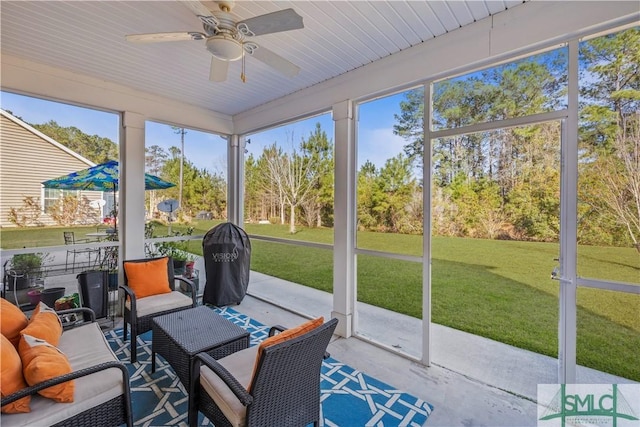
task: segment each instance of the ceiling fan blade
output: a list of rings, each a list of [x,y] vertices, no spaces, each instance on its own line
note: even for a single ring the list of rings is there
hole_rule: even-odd
[[[273,68],[279,72],[289,77],[294,77],[300,72],[300,68],[294,64],[270,50],[252,43],[246,43],[247,48],[246,51],[251,55],[257,59]]]
[[[210,68],[210,73],[209,80],[215,82],[222,82],[226,80],[228,71],[229,63],[228,61],[221,60],[215,57],[212,57]]]
[[[219,22],[208,8],[199,1],[187,0],[181,0],[183,4],[189,8],[203,23],[208,25],[216,29],[219,23]]]
[[[198,40],[202,40],[207,37],[205,34],[197,32],[165,32],[163,33],[156,33],[138,34],[126,35],[125,38],[128,42],[139,43],[147,43],[166,42],[177,41]]]
[[[303,28],[304,26],[302,17],[296,13],[292,8],[282,10],[258,16],[241,21],[237,24],[237,28],[247,36],[255,36]]]

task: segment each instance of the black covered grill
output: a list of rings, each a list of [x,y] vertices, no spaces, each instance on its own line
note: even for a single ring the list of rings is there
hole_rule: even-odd
[[[203,240],[203,252],[206,275],[206,280],[203,297],[203,302],[217,306],[223,306],[233,304],[240,304],[246,293],[249,280],[251,245],[247,234],[243,229],[229,222],[228,222],[217,225],[206,233]]]

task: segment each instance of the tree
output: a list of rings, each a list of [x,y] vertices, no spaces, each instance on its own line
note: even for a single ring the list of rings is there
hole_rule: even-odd
[[[145,148],[145,165],[147,172],[153,175],[159,175],[169,155],[164,150],[164,149],[157,145],[153,145]],[[155,190],[148,191],[149,205],[149,214],[154,218],[154,214],[157,210],[157,203],[158,203]]]
[[[581,194],[581,199],[599,214],[599,221],[607,221],[607,217],[611,217],[617,225],[622,227],[633,245],[640,251],[640,114],[636,114],[635,120],[629,120],[627,132],[618,131],[613,141],[606,141],[610,149],[600,154],[596,160],[589,164],[585,174],[594,185],[585,189]]]
[[[370,230],[375,230],[378,223],[374,210],[376,200],[380,198],[379,194],[379,190],[376,184],[377,178],[377,173],[376,166],[371,162],[368,159],[361,167],[358,173],[357,192],[357,201],[358,223],[359,227]]]
[[[307,202],[319,172],[316,167],[316,160],[310,157],[305,156],[304,150],[299,151],[294,147],[290,153],[284,153],[274,144],[269,150],[274,154],[266,157],[267,164],[271,181],[275,183],[279,193],[283,196],[290,208],[289,219],[289,230],[293,235],[296,231],[296,208]]]
[[[415,159],[422,168],[422,164],[424,145],[424,92],[421,88],[408,91],[405,95],[406,100],[400,102],[401,115],[393,115],[397,122],[393,127],[394,134],[399,135],[409,142],[404,148],[406,155],[413,160]]]
[[[186,159],[183,163],[183,174],[184,178],[183,193],[184,206],[181,210],[183,217],[192,217],[196,216],[198,212],[203,211],[210,212],[216,218],[225,218],[226,208],[226,182],[222,174],[218,173],[212,173],[204,169],[198,169],[190,160]],[[171,182],[176,182],[179,177],[182,160],[178,153],[177,147],[172,147],[173,157],[165,162],[160,176],[164,179]],[[175,187],[163,190],[169,197],[176,198],[179,189]]]
[[[32,124],[33,127],[82,156],[96,163],[103,163],[109,160],[113,160],[118,159],[118,148],[117,144],[107,138],[101,137],[97,135],[88,135],[74,127],[62,127],[52,120],[44,124]]]
[[[309,227],[317,226],[321,228],[323,221],[323,217],[327,222],[332,221],[334,193],[334,170],[333,145],[321,127],[320,123],[316,123],[315,129],[310,134],[307,140],[302,140],[300,146],[306,162],[312,162],[315,164],[314,177],[308,177],[311,180],[309,194],[305,201],[301,203]]]
[[[547,240],[557,237],[559,148],[558,125],[554,123],[443,137],[432,141],[433,195],[434,231],[452,235],[495,238],[507,230],[514,229],[513,222],[521,238]],[[566,59],[562,50],[495,67],[465,76],[435,83],[432,90],[433,100],[432,124],[435,130],[454,129],[475,124],[524,116],[553,110],[564,101],[566,74]],[[424,96],[422,89],[408,91],[400,106],[401,114],[396,116],[394,132],[407,140],[404,150],[409,159],[421,161],[424,150],[423,130]]]
[[[152,145],[145,148],[145,164],[147,172],[154,175],[159,175],[162,169],[164,164],[169,157],[165,150],[161,147],[157,145]]]
[[[478,184],[477,192],[478,198],[478,209],[476,212],[477,224],[476,237],[482,238],[495,239],[500,236],[507,222],[506,214],[505,215],[498,185],[494,181],[482,180]]]
[[[388,230],[395,232],[411,232],[415,231],[416,224],[408,216],[407,208],[410,204],[414,193],[417,187],[417,183],[415,179],[412,175],[412,163],[410,159],[401,153],[394,157],[387,160],[383,168],[380,169],[379,176],[376,183],[380,191],[377,195],[381,196],[375,203],[373,210],[377,215],[381,224]]]
[[[288,161],[281,148],[277,147],[276,142],[270,146],[265,148],[259,161],[264,166],[265,174],[263,174],[262,185],[264,190],[269,192],[276,201],[277,201],[281,224],[285,224],[285,208],[286,200],[284,175],[285,173],[285,165]]]
[[[640,251],[640,70],[640,29],[632,28],[621,32],[589,40],[581,45],[581,59],[584,64],[581,94],[585,100],[581,110],[581,147],[584,151],[581,164],[582,172],[598,191],[581,190],[580,199],[599,215],[592,220],[606,222],[608,217],[613,218],[618,226],[624,228],[628,240]]]
[[[260,186],[259,182],[261,174],[258,168],[257,161],[253,154],[249,154],[245,159],[244,168],[245,175],[244,184],[244,206],[245,218],[250,221],[255,220],[259,220],[264,218],[268,218],[264,201],[264,193],[260,191]]]
[[[201,211],[210,212],[213,219],[226,219],[227,197],[226,189],[227,191],[226,181],[224,176],[221,172],[212,173],[204,169],[199,169],[191,168],[191,163],[185,163],[184,173],[187,178],[185,185],[185,202],[193,216]]]

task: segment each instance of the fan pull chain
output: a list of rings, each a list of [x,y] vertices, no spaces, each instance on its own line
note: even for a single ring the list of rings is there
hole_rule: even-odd
[[[242,62],[241,69],[242,67],[241,75],[241,79],[243,83],[246,83],[245,66],[245,52],[243,48],[242,55]]]

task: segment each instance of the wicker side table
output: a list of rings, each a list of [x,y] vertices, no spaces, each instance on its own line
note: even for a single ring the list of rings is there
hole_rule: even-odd
[[[190,386],[192,361],[197,353],[205,352],[217,359],[249,347],[249,333],[232,322],[213,312],[210,308],[203,306],[198,307],[167,314],[153,318],[152,323],[153,336],[152,341],[152,372],[155,372],[155,361],[156,353],[160,354],[173,368],[188,392]]]

